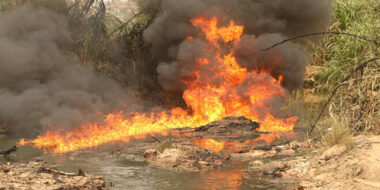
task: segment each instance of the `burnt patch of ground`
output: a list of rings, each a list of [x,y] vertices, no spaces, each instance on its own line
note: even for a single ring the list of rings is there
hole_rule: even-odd
[[[235,134],[244,135],[248,133],[249,134],[258,129],[259,127],[259,123],[255,122],[244,117],[226,117],[224,119],[212,122],[206,125],[195,128],[194,132],[200,133],[206,135],[218,135]]]
[[[129,161],[145,162],[155,167],[167,169],[174,171],[190,171],[195,172],[212,170],[220,166],[224,166],[228,160],[240,161],[244,162],[276,156],[282,158],[296,155],[295,147],[290,145],[290,140],[280,142],[275,140],[282,135],[274,135],[270,133],[262,133],[257,131],[259,124],[244,117],[228,117],[196,128],[179,129],[171,130],[172,136],[156,136],[152,138],[147,138],[145,143],[141,143],[137,146],[132,146],[128,148],[112,151],[109,155],[113,157],[124,158]],[[273,144],[267,144],[265,136],[266,135],[273,140]]]
[[[249,139],[250,140],[259,137],[262,133],[257,131],[260,125],[260,124],[244,117],[236,116],[230,116],[232,117],[227,117],[196,128],[186,128],[176,129],[171,132],[179,137],[198,138],[207,138],[218,139],[226,141],[232,140],[233,141],[245,140]]]

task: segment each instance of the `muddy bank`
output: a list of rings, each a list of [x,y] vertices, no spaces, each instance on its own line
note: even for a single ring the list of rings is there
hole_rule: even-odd
[[[81,170],[78,171],[78,173],[69,173],[57,170],[50,168],[48,163],[40,161],[41,162],[14,163],[8,163],[0,165],[0,189],[68,189],[105,189],[105,182],[103,178],[90,175]]]
[[[170,146],[164,149],[166,150],[153,149],[145,150],[144,157],[146,161],[155,166],[176,171],[180,171],[197,172],[213,170],[217,167],[222,165],[228,158],[222,155],[206,149],[197,146],[189,143],[177,143]]]
[[[278,140],[282,137],[278,135],[269,142],[258,143],[262,137],[269,134],[261,134],[255,131],[257,124],[242,118],[225,118],[225,119],[182,133],[187,134],[186,139],[181,141],[178,136],[168,141],[156,143],[155,147],[144,151],[144,159],[154,166],[175,171],[179,168],[183,171],[195,171],[199,172],[215,170],[227,164],[231,159],[246,164],[241,168],[244,173],[244,181],[250,181],[260,179],[267,183],[285,185],[287,189],[380,189],[380,137],[359,136],[354,138],[354,148],[352,149],[342,144],[334,146],[321,153],[321,142],[308,140],[302,141],[292,140],[288,137],[283,140]],[[198,144],[192,139],[207,139],[213,138]],[[250,141],[246,141],[249,137],[254,138]],[[239,147],[230,148],[231,144]],[[215,146],[223,146],[219,149]]]
[[[367,137],[361,136],[355,138],[355,147],[349,151],[345,145],[337,145],[329,149],[322,153],[318,153],[318,146],[319,142],[308,142],[300,143],[305,146],[301,149],[305,154],[301,156],[296,156],[287,160],[281,159],[266,163],[258,160],[251,162],[245,174],[246,178],[269,176],[273,177],[268,179],[274,183],[294,183],[293,189],[343,189],[347,190],[354,189],[380,189],[380,136],[374,137]]]
[[[158,137],[152,137],[150,143],[142,143],[138,146],[125,150],[121,149],[110,152],[110,156],[122,158],[133,161],[144,161],[156,167],[178,172],[203,172],[217,169],[227,164],[227,161],[232,160],[246,162],[258,159],[262,159],[270,157],[288,157],[296,155],[296,148],[290,139],[294,138],[294,133],[290,133],[290,138],[285,135],[286,133],[277,134],[257,132],[259,124],[243,117],[228,117],[194,129],[180,129],[171,131],[172,136]]]
[[[213,179],[212,185],[219,185],[219,177],[224,179],[230,175],[235,175],[234,183],[224,185],[233,189],[316,189],[375,189],[379,187],[378,183],[380,174],[379,162],[380,138],[355,137],[355,149],[351,150],[341,145],[332,148],[324,152],[320,152],[320,141],[302,141],[294,140],[294,134],[282,133],[278,134],[256,132],[257,124],[244,118],[233,117],[208,124],[195,129],[175,130],[171,136],[161,136],[149,137],[128,144],[124,144],[117,148],[111,146],[108,150],[103,150],[97,154],[103,156],[103,162],[99,162],[99,157],[91,150],[86,150],[71,152],[66,155],[64,162],[68,164],[87,157],[96,157],[95,162],[102,167],[113,162],[113,167],[108,167],[107,176],[121,175],[116,182],[113,178],[107,178],[107,182],[111,184],[117,184],[119,189],[126,184],[136,187],[140,187],[141,183],[132,184],[134,179],[126,176],[133,176],[137,172],[144,181],[152,172],[159,171],[172,177],[165,178],[165,184],[172,179],[171,186],[163,185],[159,188],[170,187],[175,184],[184,189],[188,186],[186,180],[190,176],[194,180],[198,180],[200,184],[206,183],[209,178]],[[46,182],[50,187],[71,188],[68,184],[77,186],[84,189],[90,189],[95,187],[104,188],[104,180],[99,177],[94,177],[77,173],[66,173],[51,169],[42,162],[32,162],[28,163],[12,163],[9,167],[5,167],[5,171],[1,171],[1,184],[7,183],[7,187],[11,185],[19,185],[21,189],[25,184],[42,185]],[[80,163],[65,171],[75,171],[74,168],[84,168],[84,163]],[[20,168],[9,174],[8,168]],[[182,182],[178,182],[181,177],[185,178]],[[153,176],[148,181],[155,180]],[[3,175],[10,175],[5,179]],[[120,182],[127,180],[132,182]],[[98,175],[105,175],[103,172]],[[96,173],[85,168],[92,173]]]

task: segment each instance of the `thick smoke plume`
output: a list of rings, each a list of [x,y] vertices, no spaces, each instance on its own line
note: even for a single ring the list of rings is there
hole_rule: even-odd
[[[90,121],[97,121],[103,119],[104,114],[117,110],[126,110],[125,105],[130,109],[133,104],[133,111],[139,111],[140,104],[131,95],[130,91],[124,89],[111,79],[100,75],[88,68],[79,65],[75,57],[64,51],[60,48],[70,41],[70,33],[67,22],[64,17],[46,10],[36,10],[29,7],[25,7],[0,14],[0,124],[4,123],[14,132],[22,131],[23,136],[40,134],[42,127],[52,127],[52,130],[73,128]],[[165,90],[182,94],[185,89],[182,81],[187,79],[194,71],[193,63],[200,57],[205,57],[211,59],[216,56],[207,54],[207,42],[199,38],[199,28],[194,27],[188,20],[198,17],[210,18],[217,16],[223,24],[228,24],[232,19],[245,27],[245,34],[239,42],[233,47],[232,51],[239,64],[249,70],[269,70],[272,76],[276,78],[281,75],[285,76],[282,85],[291,90],[301,85],[307,61],[307,55],[298,44],[288,43],[277,47],[269,51],[260,51],[272,44],[289,36],[316,30],[325,26],[329,17],[329,0],[188,0],[152,0],[160,3],[162,14],[158,17],[154,21],[144,33],[145,40],[152,44],[152,51],[155,57],[159,62],[157,69],[159,82]],[[152,6],[149,0],[140,4],[146,6]],[[189,36],[195,36],[194,40],[184,41]],[[215,84],[221,81],[216,80],[211,82]],[[238,89],[243,92],[247,89]]]
[[[238,24],[244,25],[245,29],[245,35],[233,51],[234,55],[240,65],[252,70],[270,70],[272,76],[277,77],[280,75],[284,76],[283,86],[290,90],[300,86],[302,82],[307,62],[307,55],[298,44],[288,43],[277,47],[269,51],[261,51],[261,49],[266,48],[277,42],[282,40],[287,37],[303,33],[323,30],[329,20],[330,0],[321,0],[317,1],[313,0],[193,0],[189,1],[169,0],[162,0],[161,5],[162,15],[156,19],[152,25],[145,31],[144,35],[146,40],[152,44],[154,54],[161,62],[158,67],[159,80],[164,89],[180,94],[184,91],[183,84],[179,81],[186,80],[186,78],[192,63],[195,59],[206,55],[204,50],[205,46],[204,42],[197,40],[189,42],[184,42],[187,36],[197,36],[199,33],[199,28],[194,27],[188,20],[199,17],[211,18],[215,16],[221,20],[221,25],[228,24],[230,20],[234,20]],[[276,58],[280,55],[280,59]]]
[[[28,6],[0,14],[0,122],[5,123],[10,130],[15,133],[22,131],[22,136],[38,134],[43,126],[55,129],[63,129],[75,127],[86,121],[95,121],[106,113],[121,107],[134,100],[127,101],[128,91],[122,90],[120,86],[113,81],[97,74],[90,69],[79,65],[75,58],[62,51],[60,47],[68,42],[70,34],[65,18],[47,10],[34,10]]]

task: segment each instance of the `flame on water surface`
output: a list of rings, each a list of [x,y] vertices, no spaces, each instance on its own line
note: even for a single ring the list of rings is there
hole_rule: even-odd
[[[219,152],[224,149],[226,142],[220,142],[213,139],[199,139],[194,141],[194,144],[203,148],[205,148],[211,150],[215,152]]]
[[[196,127],[231,115],[247,117],[260,123],[259,131],[267,132],[276,131],[291,131],[298,119],[295,115],[284,119],[277,118],[270,113],[271,106],[267,102],[274,97],[285,97],[286,93],[281,84],[283,76],[276,78],[272,77],[269,71],[250,71],[240,66],[232,52],[226,52],[224,46],[233,46],[238,43],[244,31],[244,27],[231,21],[228,26],[220,27],[216,17],[209,19],[201,17],[190,20],[191,25],[200,29],[201,33],[197,36],[190,36],[186,38],[185,43],[197,39],[202,39],[208,42],[208,53],[214,57],[199,57],[193,65],[195,69],[190,78],[180,79],[186,87],[183,97],[189,109],[175,108],[168,111],[147,114],[143,113],[129,113],[129,117],[125,117],[125,113],[121,112],[106,115],[104,123],[88,123],[74,130],[66,132],[54,131],[49,131],[45,134],[29,141],[21,140],[19,145],[31,144],[36,147],[57,153],[61,153],[98,146],[108,143],[118,141],[127,142],[132,138],[143,138],[149,134],[160,134],[167,135],[167,129],[190,127]],[[221,145],[215,142],[215,150],[219,150]]]

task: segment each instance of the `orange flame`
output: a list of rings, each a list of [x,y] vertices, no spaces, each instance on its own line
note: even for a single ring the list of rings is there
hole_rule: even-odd
[[[244,32],[244,27],[236,24],[232,21],[226,27],[220,27],[216,17],[208,19],[202,17],[193,19],[189,22],[203,32],[197,37],[187,37],[186,42],[198,37],[205,40],[209,43],[209,55],[216,55],[212,59],[201,57],[194,63],[195,70],[191,80],[182,79],[183,83],[187,88],[182,96],[190,109],[174,108],[169,111],[148,114],[140,113],[131,113],[129,118],[125,118],[123,111],[116,114],[108,114],[103,124],[93,123],[85,124],[75,130],[67,132],[49,131],[43,136],[39,136],[34,140],[28,141],[20,140],[19,145],[31,144],[38,148],[50,150],[56,153],[61,153],[98,146],[108,143],[118,141],[128,142],[131,138],[143,138],[149,134],[160,134],[167,135],[167,129],[199,126],[231,115],[247,117],[260,123],[260,131],[291,131],[299,118],[293,116],[283,119],[277,118],[270,113],[271,105],[267,103],[274,97],[285,97],[286,93],[280,84],[283,79],[282,75],[277,79],[273,78],[267,71],[249,71],[239,65],[232,52],[222,53],[222,46],[232,46],[239,41]],[[220,147],[215,147],[217,151]]]
[[[248,140],[243,142],[233,142],[221,141],[217,141],[213,139],[207,139],[209,138],[195,140],[193,143],[196,145],[201,147],[207,149],[211,150],[217,153],[221,151],[222,150],[228,150],[232,152],[235,152],[240,151],[246,149],[248,150],[253,148],[261,141],[265,143],[266,144],[270,144],[276,140],[278,138],[283,137],[281,136],[283,135],[278,132],[273,132],[275,133],[263,134],[259,137],[252,140]],[[287,139],[294,139],[298,137],[295,133],[292,133],[284,135]]]
[[[243,33],[244,27],[239,25],[235,25],[234,21],[231,21],[229,26],[225,27],[222,27],[218,28],[218,21],[217,17],[214,17],[208,20],[207,18],[200,17],[198,18],[192,19],[190,22],[195,26],[200,27],[205,35],[207,40],[210,42],[215,43],[220,39],[227,43],[227,42],[238,41],[242,35]]]
[[[202,139],[200,140],[196,140],[195,139],[194,144],[203,148],[205,148],[211,150],[215,152],[219,152],[224,149],[225,143],[226,142],[219,142],[215,140],[211,139]]]

